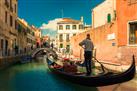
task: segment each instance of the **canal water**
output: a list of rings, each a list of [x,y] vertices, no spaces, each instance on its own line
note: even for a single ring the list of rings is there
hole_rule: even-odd
[[[0,91],[97,91],[97,88],[93,87],[87,87],[74,84],[70,83],[69,82],[59,78],[59,77],[54,76],[49,70],[46,63],[40,63],[32,62],[34,63],[21,64],[15,65],[6,69],[2,70],[0,73]]]
[[[88,87],[75,84],[69,82],[58,77],[57,77],[50,72],[48,68],[46,63],[40,62],[31,62],[33,63],[21,64],[17,64],[6,69],[0,71],[0,91],[113,91],[112,88],[112,87],[116,87],[114,86],[108,88],[106,87],[97,88],[95,87]],[[115,90],[117,91],[121,91],[121,90]],[[126,91],[127,90],[123,90],[122,91]]]

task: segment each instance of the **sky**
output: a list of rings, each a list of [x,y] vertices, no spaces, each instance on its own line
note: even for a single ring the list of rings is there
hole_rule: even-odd
[[[43,34],[52,34],[53,30],[55,33],[54,25],[56,25],[55,23],[61,20],[62,16],[64,17],[68,17],[76,20],[80,20],[80,17],[83,16],[84,18],[84,23],[91,25],[91,10],[97,5],[103,1],[105,0],[18,0],[18,15],[19,17],[24,19],[31,25],[35,25],[35,26],[44,30]]]

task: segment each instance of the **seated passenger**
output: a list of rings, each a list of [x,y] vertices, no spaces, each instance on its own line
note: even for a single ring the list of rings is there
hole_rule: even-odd
[[[70,67],[71,73],[76,73],[77,71],[77,66],[72,62],[70,62]]]
[[[73,64],[75,63],[71,62],[70,61],[70,65],[68,62],[65,62],[63,65],[64,71],[70,73],[76,73],[77,71],[77,66]]]
[[[53,68],[58,69],[62,68],[62,66],[54,62],[51,64],[52,69]]]
[[[54,68],[58,69],[62,68],[62,66],[55,63],[54,66]]]

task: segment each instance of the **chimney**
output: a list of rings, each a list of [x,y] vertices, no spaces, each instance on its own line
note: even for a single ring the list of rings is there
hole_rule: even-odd
[[[83,16],[81,16],[80,21],[83,22],[84,21]]]

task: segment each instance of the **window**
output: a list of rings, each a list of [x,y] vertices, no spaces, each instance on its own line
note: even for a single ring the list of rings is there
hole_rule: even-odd
[[[15,29],[17,30],[18,29],[18,25],[16,19],[15,21]]]
[[[59,25],[59,30],[63,30],[63,25]]]
[[[8,50],[8,40],[5,40],[5,54],[6,56],[8,52],[7,48]]]
[[[31,31],[29,27],[27,29],[27,33],[29,33],[30,35]]]
[[[16,4],[14,5],[15,13],[17,12],[17,7],[16,9],[17,5]]]
[[[7,7],[8,9],[9,5],[8,0],[5,0],[5,4]]]
[[[66,42],[69,42],[69,34],[67,34],[66,37]]]
[[[70,25],[66,25],[66,30],[69,30],[70,29]]]
[[[76,25],[74,25],[73,24],[72,29],[76,29]]]
[[[3,39],[1,39],[1,49],[3,49]]]
[[[5,11],[5,23],[7,23],[7,11]]]
[[[60,48],[63,48],[63,44],[60,44]]]
[[[11,28],[13,24],[13,19],[11,15],[10,16],[10,24]]]
[[[79,25],[79,29],[84,29],[83,25]]]
[[[36,33],[32,32],[32,36],[35,36],[35,34]]]
[[[10,0],[10,8],[11,12],[13,12],[12,1],[13,0]]]
[[[21,32],[22,31],[22,27],[19,23],[18,25],[18,32]]]
[[[10,7],[12,7],[12,0],[10,0]]]
[[[15,45],[17,45],[17,40],[15,38],[14,41]]]
[[[66,48],[66,49],[67,54],[70,50],[70,45],[67,45]]]
[[[114,10],[114,16],[113,20],[116,20],[117,14],[116,15],[116,10]]]
[[[61,33],[59,36],[59,41],[62,42],[63,42],[63,35]]]
[[[73,36],[76,36],[76,34],[73,34]]]
[[[131,45],[136,44],[137,44],[137,22],[133,22],[135,23],[129,23],[130,30],[129,31],[129,44],[133,44]]]
[[[32,43],[32,40],[28,38],[27,39],[27,43]]]
[[[137,3],[137,0],[128,0],[128,4],[133,4]]]
[[[111,21],[111,14],[108,14],[107,17],[107,23],[110,23]]]

